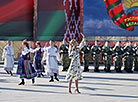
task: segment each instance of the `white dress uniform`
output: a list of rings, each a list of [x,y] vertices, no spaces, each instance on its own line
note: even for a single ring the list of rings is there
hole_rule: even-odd
[[[54,73],[58,74],[58,61],[62,62],[61,61],[61,59],[58,51],[57,48],[49,46],[50,47],[47,47],[44,51],[44,52],[43,56],[42,61],[46,60],[46,64],[47,74],[50,76],[54,76]]]
[[[12,71],[14,66],[14,51],[12,46],[8,46],[8,45],[4,47],[3,54],[2,58],[5,59],[4,62],[4,69],[8,71]]]

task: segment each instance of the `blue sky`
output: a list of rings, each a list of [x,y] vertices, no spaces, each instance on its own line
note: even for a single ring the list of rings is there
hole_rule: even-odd
[[[111,19],[107,14],[106,7],[104,1],[105,0],[84,0],[84,34],[87,36],[138,36],[138,27],[135,27],[135,31],[131,32],[130,32],[126,30],[121,28],[113,23]]]

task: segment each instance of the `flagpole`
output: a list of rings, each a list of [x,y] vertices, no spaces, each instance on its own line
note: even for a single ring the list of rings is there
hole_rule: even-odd
[[[36,41],[37,41],[37,1],[39,0],[34,0],[34,16],[33,20],[34,18],[34,23],[33,36],[33,40]]]

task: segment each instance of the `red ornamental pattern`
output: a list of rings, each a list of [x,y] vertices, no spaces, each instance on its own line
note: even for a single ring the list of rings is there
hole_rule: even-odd
[[[66,19],[66,24],[64,38],[68,41],[72,40],[73,39],[77,39],[75,40],[79,41],[81,40],[80,31],[80,0],[64,0],[65,11]]]

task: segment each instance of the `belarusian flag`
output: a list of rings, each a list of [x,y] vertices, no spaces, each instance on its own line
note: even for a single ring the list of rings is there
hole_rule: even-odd
[[[123,8],[122,1],[120,0],[104,0],[104,1],[106,5],[108,15],[109,15],[114,23],[124,29],[128,30],[129,31],[133,31],[134,29],[134,27],[133,26],[127,27],[125,21],[124,21],[126,17],[127,19],[127,16],[124,11]]]
[[[65,26],[66,18],[64,8],[64,0],[37,0],[37,34],[36,32],[37,36],[37,40],[62,40],[64,37]]]
[[[0,0],[0,39],[3,40],[20,40],[27,39],[32,40],[33,38],[33,18],[34,4],[34,0]]]

